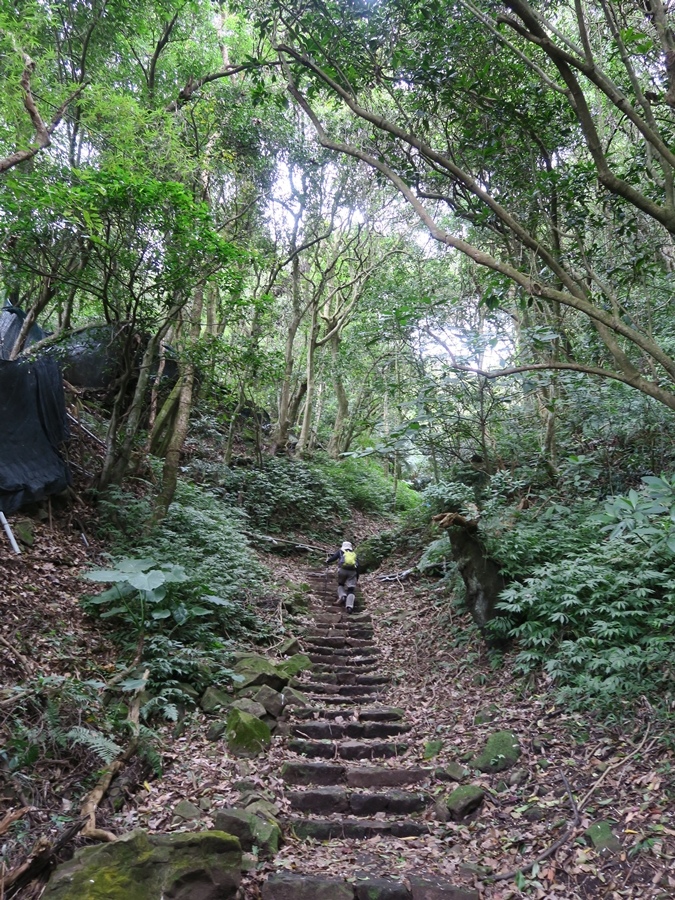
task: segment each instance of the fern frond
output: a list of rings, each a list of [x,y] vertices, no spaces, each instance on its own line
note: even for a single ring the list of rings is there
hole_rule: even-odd
[[[75,726],[66,733],[65,737],[73,743],[83,745],[89,750],[97,755],[107,764],[113,761],[124,750],[120,746],[99,732],[94,730],[79,726]]]

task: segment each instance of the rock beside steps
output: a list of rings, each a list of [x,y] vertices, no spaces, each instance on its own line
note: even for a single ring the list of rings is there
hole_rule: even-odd
[[[282,821],[285,831],[296,839],[322,842],[353,840],[356,854],[359,842],[375,837],[379,839],[423,838],[430,830],[425,814],[436,800],[427,789],[434,769],[405,762],[409,745],[405,738],[411,730],[402,709],[386,705],[389,677],[379,672],[379,653],[368,611],[349,614],[332,606],[315,612],[314,621],[302,640],[303,650],[313,662],[312,670],[293,681],[292,686],[304,694],[311,705],[292,708],[289,718],[282,726],[290,758],[280,768],[291,813]],[[478,900],[478,893],[423,872],[397,879],[386,872],[370,874],[355,872],[353,877],[338,878],[321,875],[282,872],[269,876],[262,888],[262,900]]]

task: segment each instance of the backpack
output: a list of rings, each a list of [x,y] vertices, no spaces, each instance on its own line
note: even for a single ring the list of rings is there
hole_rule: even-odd
[[[354,569],[356,568],[357,560],[356,553],[353,551],[342,551],[342,557],[341,568]]]

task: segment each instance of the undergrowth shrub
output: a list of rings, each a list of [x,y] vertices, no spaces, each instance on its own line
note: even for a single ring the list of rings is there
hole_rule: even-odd
[[[69,766],[81,773],[88,772],[92,777],[101,766],[109,763],[119,755],[132,736],[128,715],[129,708],[125,700],[135,688],[121,685],[116,699],[109,703],[111,695],[103,693],[104,682],[93,679],[83,681],[71,676],[48,675],[35,678],[25,682],[10,715],[11,722],[6,730],[7,739],[0,750],[0,764],[10,772],[19,772],[30,781],[32,770],[47,760],[59,760],[61,766]],[[154,764],[159,759],[156,749],[156,734],[142,725],[134,736],[138,741],[139,754]]]
[[[562,700],[576,708],[589,705],[615,716],[644,696],[665,708],[673,703],[673,657],[675,642],[675,481],[666,477],[644,477],[642,489],[606,501],[603,506],[584,499],[571,508],[549,501],[523,511],[505,507],[500,496],[487,505],[488,517],[483,529],[489,551],[501,564],[503,573],[513,581],[502,593],[496,609],[501,615],[488,625],[493,637],[517,640],[516,667],[524,674],[541,667],[548,675]]]
[[[538,566],[558,561],[570,555],[583,554],[601,540],[603,536],[594,517],[598,511],[597,503],[587,500],[572,506],[566,506],[551,499],[545,499],[533,507],[520,510],[515,506],[504,503],[501,497],[486,501],[481,515],[480,529],[488,555],[497,561],[506,579],[521,579],[531,574]]]
[[[229,684],[234,676],[230,667],[231,652],[244,642],[268,640],[273,629],[254,606],[266,583],[267,573],[251,550],[243,531],[246,525],[245,513],[224,503],[208,489],[180,481],[166,519],[148,535],[143,532],[151,512],[150,497],[139,497],[113,488],[101,501],[112,558],[109,568],[88,573],[89,580],[111,586],[102,592],[82,598],[83,608],[111,624],[114,639],[123,647],[127,656],[133,656],[140,645],[144,653],[138,667],[149,672],[146,686],[152,694],[152,701],[141,710],[146,717],[159,714],[169,719],[176,719],[179,705],[193,705],[192,691],[202,692],[209,684]]]
[[[232,505],[241,504],[253,526],[272,532],[278,532],[288,529],[312,530],[318,526],[329,524],[335,517],[348,516],[348,506],[332,483],[324,476],[319,468],[300,460],[292,460],[272,458],[265,461],[262,468],[222,468],[221,488],[224,501]]]
[[[375,515],[389,515],[394,509],[402,511],[414,508],[420,501],[419,494],[403,482],[398,482],[394,497],[394,482],[374,460],[346,459],[337,461],[317,455],[312,461],[277,458],[267,459],[261,468],[222,468],[221,490],[228,503],[242,505],[253,526],[273,533],[296,529],[315,533],[330,530],[335,523],[349,520],[352,508]]]
[[[107,492],[100,502],[107,526],[107,535],[113,558],[132,554],[136,557],[146,556],[159,565],[175,564],[184,567],[187,577],[182,592],[194,602],[206,595],[216,596],[230,603],[221,604],[215,615],[227,637],[264,637],[270,629],[256,613],[251,603],[266,584],[267,573],[252,551],[244,534],[246,520],[242,511],[223,502],[209,490],[195,485],[179,482],[174,500],[165,519],[160,526],[148,534],[144,534],[144,527],[151,514],[150,498],[138,497],[116,488]]]
[[[621,539],[595,545],[581,556],[569,556],[557,562],[537,567],[523,583],[514,583],[503,591],[497,610],[503,614],[489,624],[493,636],[516,638],[521,649],[516,658],[516,666],[523,675],[540,666],[548,673],[561,698],[573,706],[582,707],[589,703],[608,712],[630,704],[643,694],[654,700],[668,698],[673,682],[673,653],[675,649],[675,560],[661,556],[648,558],[643,549]]]

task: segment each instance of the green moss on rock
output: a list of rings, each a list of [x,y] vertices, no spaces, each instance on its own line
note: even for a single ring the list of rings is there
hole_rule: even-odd
[[[451,816],[456,820],[463,818],[473,812],[482,804],[484,796],[483,789],[475,785],[465,785],[457,788],[451,793],[447,799],[446,804]]]
[[[175,900],[231,900],[235,897],[240,883],[241,849],[238,840],[231,835],[217,831],[183,834],[150,835],[139,829],[112,843],[79,849],[70,861],[58,867],[51,879],[43,896],[52,900],[159,900],[169,896]]]
[[[269,726],[261,720],[242,710],[234,708],[230,710],[227,719],[227,725],[225,735],[228,746],[232,753],[238,756],[255,756],[268,749],[271,743],[271,734]]]
[[[312,664],[311,659],[306,655],[301,653],[297,653],[275,667],[287,680],[306,670],[311,668]]]
[[[621,851],[622,847],[621,843],[612,831],[610,825],[604,821],[597,821],[586,830],[585,835],[599,853],[609,855]]]
[[[520,748],[518,739],[514,732],[506,730],[493,733],[488,739],[484,750],[473,759],[472,763],[475,768],[484,773],[496,773],[504,771],[512,767],[517,761],[520,756]]]
[[[250,687],[267,685],[275,690],[281,690],[288,682],[291,676],[282,672],[266,658],[261,656],[248,656],[237,662],[234,668],[235,673],[243,677],[239,686],[242,691]]]
[[[203,711],[207,713],[213,713],[220,709],[228,706],[233,700],[233,696],[222,689],[210,685],[206,690],[201,698],[200,705]]]

